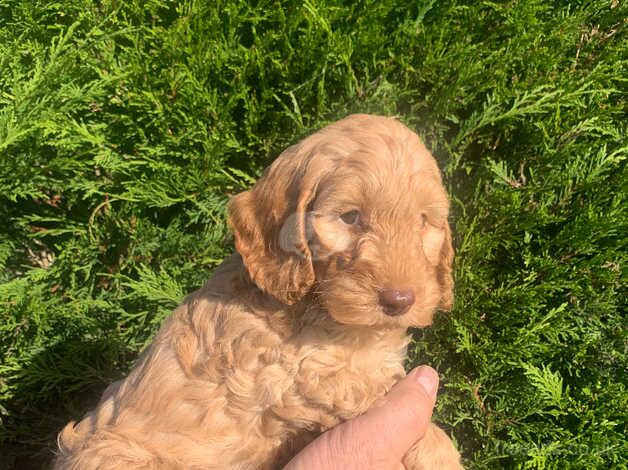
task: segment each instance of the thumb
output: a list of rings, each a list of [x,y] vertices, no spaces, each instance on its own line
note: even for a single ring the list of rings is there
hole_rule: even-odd
[[[320,436],[288,463],[284,470],[335,470],[344,469],[348,470],[387,469],[398,468],[403,457],[416,441],[424,435],[429,425],[438,387],[438,376],[435,370],[427,366],[421,366],[412,371],[395,385],[382,401],[362,415],[339,425]]]

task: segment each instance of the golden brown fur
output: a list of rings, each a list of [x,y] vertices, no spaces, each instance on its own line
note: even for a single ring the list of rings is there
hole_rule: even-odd
[[[228,209],[238,253],[223,263],[204,287],[188,297],[165,322],[152,344],[146,349],[128,377],[109,386],[97,407],[78,423],[69,423],[59,435],[58,469],[278,469],[320,432],[364,412],[404,374],[403,361],[409,339],[406,328],[428,326],[437,308],[448,309],[452,302],[451,266],[453,253],[448,223],[448,203],[437,164],[415,134],[394,119],[355,114],[325,128],[285,151],[252,189],[234,197]],[[403,461],[408,469],[459,468],[459,456],[446,435],[434,425]],[[382,290],[390,288],[413,289],[417,299],[404,314],[386,315],[379,301]],[[359,210],[359,223],[345,223],[343,214]]]

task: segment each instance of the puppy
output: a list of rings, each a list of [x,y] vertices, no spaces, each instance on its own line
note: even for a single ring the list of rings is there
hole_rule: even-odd
[[[77,423],[71,422],[60,432],[56,469],[278,469],[321,432],[363,413],[404,375],[403,361],[410,338],[406,329],[430,325],[436,309],[449,309],[452,303],[452,247],[448,221],[448,202],[437,164],[416,134],[392,118],[354,114],[323,129],[283,152],[252,189],[236,195],[227,207],[237,253],[223,263],[203,288],[187,297],[164,324],[127,378],[109,386],[96,409]],[[460,469],[459,455],[444,432],[434,425],[406,456],[404,462],[407,469]]]

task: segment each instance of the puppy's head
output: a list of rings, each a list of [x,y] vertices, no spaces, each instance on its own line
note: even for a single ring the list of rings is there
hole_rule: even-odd
[[[235,236],[236,248],[241,255],[251,277],[261,290],[286,303],[293,304],[311,291],[338,323],[357,325],[428,326],[436,309],[449,309],[453,300],[451,267],[453,256],[448,218],[448,201],[436,162],[414,133],[397,121],[389,118],[365,115],[354,115],[330,125],[283,152],[252,189],[234,197],[229,206],[229,221]]]

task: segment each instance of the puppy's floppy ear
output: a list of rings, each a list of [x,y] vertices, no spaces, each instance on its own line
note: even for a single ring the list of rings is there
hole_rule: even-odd
[[[436,267],[436,272],[441,291],[441,299],[438,307],[442,310],[450,311],[453,303],[453,284],[452,267],[454,254],[453,250],[451,232],[450,227],[445,219],[441,227],[435,227],[428,224],[424,227],[422,240],[423,250],[427,260],[432,266]]]
[[[450,311],[453,305],[454,295],[453,289],[454,287],[453,274],[453,263],[454,253],[451,232],[449,225],[446,221],[445,224],[445,238],[440,251],[440,254],[437,273],[441,289],[441,300],[439,306],[440,310]]]
[[[236,249],[241,256],[251,278],[260,289],[284,303],[293,304],[303,297],[313,285],[315,277],[306,231],[306,213],[315,196],[320,174],[312,169],[312,155],[303,155],[299,146],[293,146],[283,152],[258,181],[253,188],[233,197],[228,206],[229,224],[234,234]]]

